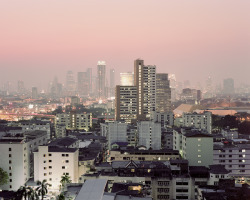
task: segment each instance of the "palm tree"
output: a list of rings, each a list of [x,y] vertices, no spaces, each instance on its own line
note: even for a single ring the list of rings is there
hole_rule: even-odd
[[[71,183],[71,180],[69,175],[65,174],[62,176],[61,175],[61,180],[60,182],[62,185],[63,190],[64,188],[67,183]]]
[[[28,199],[31,200],[38,200],[39,198],[39,196],[36,190],[35,190],[31,187],[26,188],[28,189],[28,194],[27,192],[28,196]]]
[[[25,198],[23,199],[27,200],[29,190],[28,189],[27,185],[25,184],[24,186],[20,186],[20,187],[17,191],[17,199],[20,199]]]
[[[50,185],[52,184],[47,183],[47,180],[43,180],[41,183],[41,181],[37,181],[37,184],[38,186],[36,190],[38,195],[42,197],[42,200],[44,199],[44,197],[48,192],[48,187],[52,186]]]

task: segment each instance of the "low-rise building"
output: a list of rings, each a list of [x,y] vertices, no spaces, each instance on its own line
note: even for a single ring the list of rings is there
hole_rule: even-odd
[[[8,183],[0,187],[3,190],[18,190],[20,186],[24,185],[28,181],[30,177],[32,177],[34,172],[33,165],[33,151],[37,150],[38,146],[47,144],[47,131],[34,131],[26,133],[18,135],[18,134],[12,136],[8,135],[4,136],[0,139],[0,168],[7,172],[9,177]]]
[[[211,134],[212,132],[212,113],[210,112],[206,112],[206,111],[203,113],[184,113],[182,117],[183,119],[183,126],[186,127],[192,127],[198,129],[205,130],[209,133]]]
[[[213,138],[211,134],[207,134],[203,133],[200,131],[190,129],[186,129],[182,128],[184,129],[178,129],[174,130],[174,135],[173,140],[174,146],[174,150],[179,150],[179,151],[183,158],[188,160],[190,166],[204,166],[208,167],[209,165],[213,164]]]
[[[68,130],[80,130],[89,131],[90,127],[92,127],[92,114],[90,113],[81,113],[71,112],[69,113],[65,113],[57,114],[56,117],[55,124],[55,128],[56,136],[60,137],[63,133],[62,130],[64,126]]]
[[[63,175],[68,175],[73,183],[78,183],[78,164],[79,150],[75,148],[68,148],[53,146],[39,146],[38,151],[34,152],[34,181],[41,181],[45,179],[46,179],[49,184],[51,184],[51,188],[53,191],[53,189],[57,190],[59,189],[61,184],[60,182]]]
[[[138,145],[142,145],[146,147],[148,149],[152,149],[156,150],[161,149],[161,124],[150,121],[139,121],[138,123],[137,121],[138,139]]]
[[[229,171],[229,175],[232,177],[236,177],[241,178],[243,177],[250,178],[250,144],[233,144],[227,141],[218,145],[214,145],[213,152],[213,164],[219,164],[224,165],[227,170]]]
[[[180,159],[179,151],[175,150],[168,149],[156,150],[145,150],[131,149],[128,148],[128,149],[117,150],[113,150],[109,151],[109,155],[108,162],[117,161],[131,160],[138,161],[167,161],[173,159]]]

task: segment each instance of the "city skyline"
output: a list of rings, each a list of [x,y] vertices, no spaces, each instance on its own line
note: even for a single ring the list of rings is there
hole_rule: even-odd
[[[108,69],[115,68],[117,77],[120,72],[133,71],[133,61],[138,58],[145,59],[150,65],[156,65],[159,73],[175,74],[178,81],[191,80],[204,83],[208,76],[212,76],[212,81],[222,83],[222,79],[233,78],[236,85],[245,82],[250,83],[247,76],[250,72],[249,64],[250,40],[250,15],[248,11],[250,2],[245,0],[235,1],[223,1],[217,2],[192,0],[187,2],[163,1],[154,2],[148,1],[135,1],[118,2],[113,0],[104,2],[94,1],[74,2],[58,1],[47,4],[42,1],[21,1],[14,0],[11,2],[1,2],[0,22],[2,29],[0,39],[0,67],[1,71],[0,76],[1,82],[23,80],[24,84],[47,89],[47,84],[57,76],[60,82],[65,82],[65,75],[68,70],[76,72],[86,71],[87,67],[95,69],[98,60],[106,61]]]

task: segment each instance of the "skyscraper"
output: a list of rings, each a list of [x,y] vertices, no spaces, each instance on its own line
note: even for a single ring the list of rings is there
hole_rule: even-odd
[[[227,95],[229,95],[234,94],[235,90],[234,89],[234,80],[231,78],[227,78],[229,79],[224,79],[223,84],[223,93]]]
[[[32,99],[38,99],[38,92],[37,87],[32,87]]]
[[[115,70],[114,69],[110,69],[110,97],[114,97],[115,95]]]
[[[86,72],[78,72],[77,75],[77,91],[80,96],[88,95],[88,84],[86,78]]]
[[[72,71],[68,71],[66,77],[66,88],[69,95],[73,95],[75,91],[75,84],[74,75]]]
[[[18,82],[18,86],[17,90],[18,88],[18,93],[21,94],[25,92],[24,83],[22,80],[19,80]]]
[[[106,65],[105,61],[98,61],[97,68],[97,96],[99,100],[107,99],[106,98]]]
[[[116,88],[116,95],[115,102],[116,100],[115,108],[116,106],[115,113],[115,119],[118,120],[123,120],[126,122],[131,123],[131,120],[135,120],[137,117],[137,90],[136,86],[123,86],[117,85]]]
[[[156,111],[161,112],[167,112],[171,111],[171,89],[169,85],[168,74],[166,73],[157,73],[156,76]]]
[[[134,61],[134,85],[136,86],[137,90],[137,119],[140,120],[144,120],[150,118],[150,116],[151,112],[156,110],[156,66],[152,66],[152,65],[145,66],[143,60],[138,59]]]
[[[92,75],[92,68],[88,68],[86,72],[86,76],[88,85],[88,93],[89,95],[93,93],[93,85],[92,80],[93,82]]]

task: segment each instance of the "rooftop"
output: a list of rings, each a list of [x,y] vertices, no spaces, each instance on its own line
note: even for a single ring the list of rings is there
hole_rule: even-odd
[[[55,146],[68,147],[72,145],[73,144],[78,141],[77,139],[70,137],[62,137],[64,138],[59,138],[55,140],[48,144],[48,146]]]
[[[210,173],[217,174],[228,174],[229,173],[228,169],[227,171],[223,165],[209,165],[210,171],[209,169]]]

